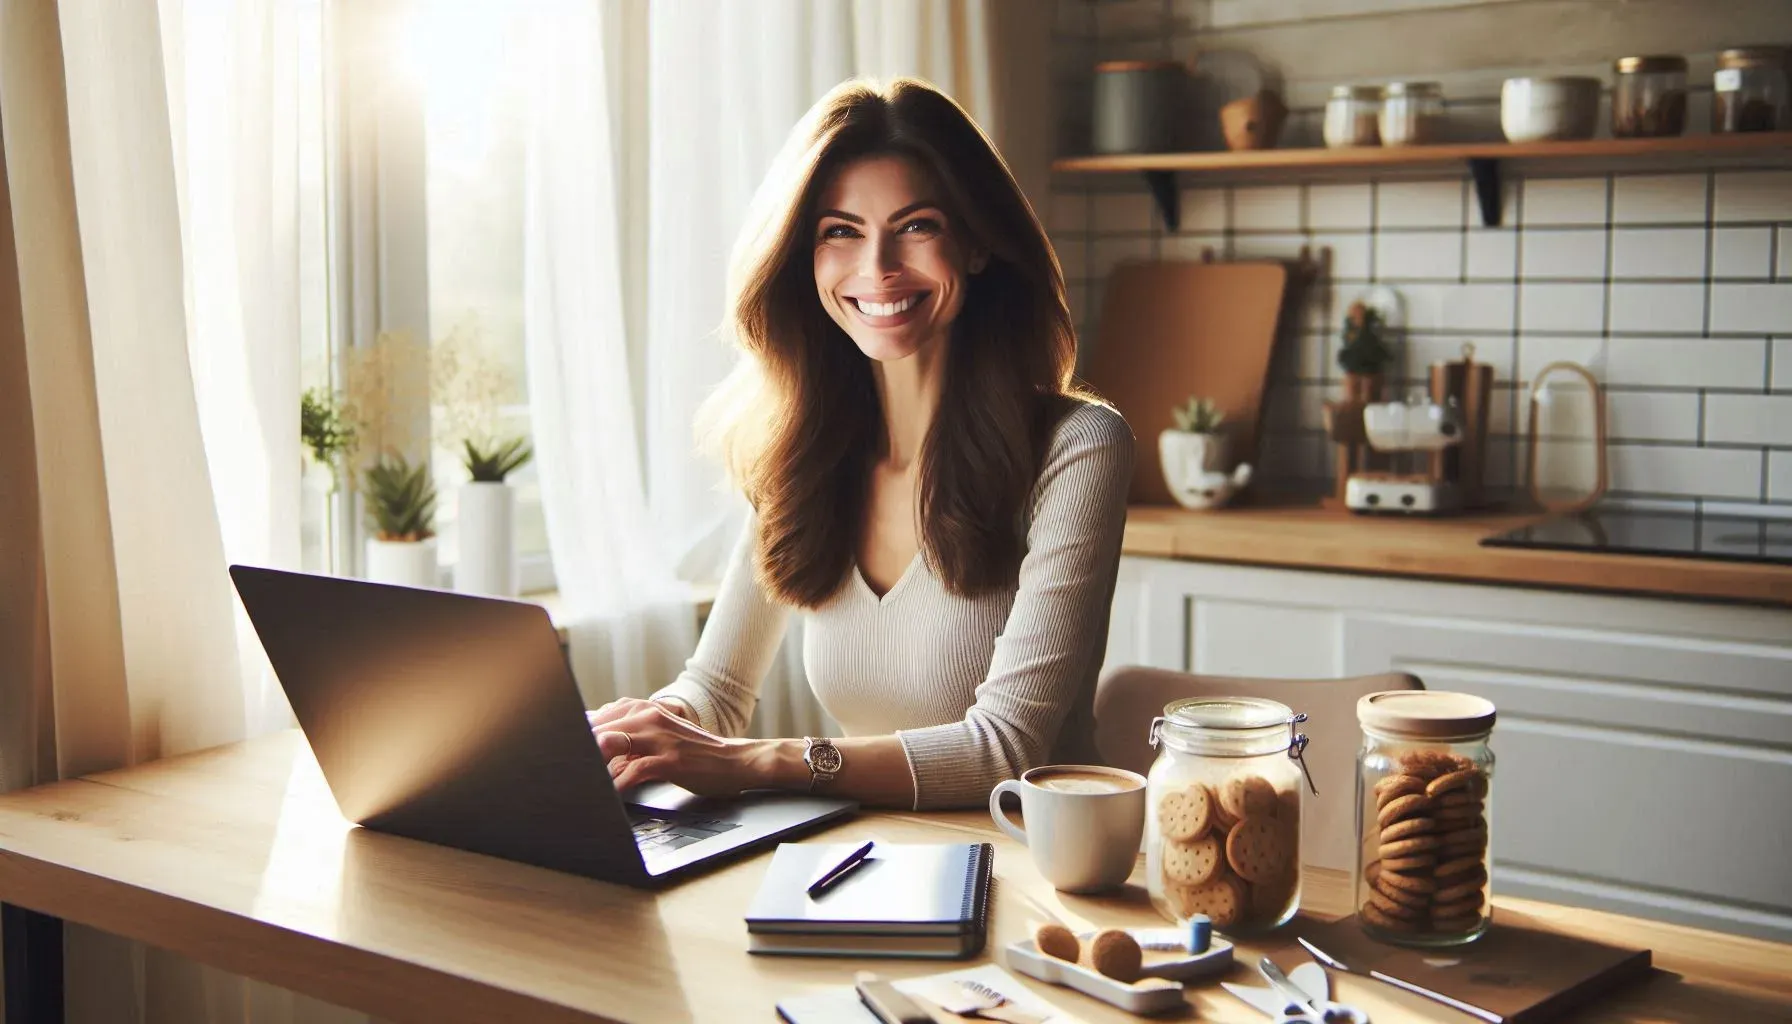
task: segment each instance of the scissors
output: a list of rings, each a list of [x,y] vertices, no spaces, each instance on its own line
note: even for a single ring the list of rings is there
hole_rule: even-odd
[[[1243,1001],[1269,1016],[1275,1024],[1370,1024],[1368,1015],[1356,1007],[1331,1001],[1328,997],[1329,979],[1320,965],[1309,963],[1296,967],[1289,977],[1266,957],[1259,963],[1259,970],[1271,984],[1270,989],[1223,982],[1222,987]]]

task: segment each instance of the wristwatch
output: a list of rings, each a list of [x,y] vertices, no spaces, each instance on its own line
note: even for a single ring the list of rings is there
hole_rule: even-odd
[[[829,739],[813,737],[804,737],[805,747],[803,759],[811,774],[810,792],[814,792],[818,787],[833,780],[843,767],[843,758],[838,748]]]

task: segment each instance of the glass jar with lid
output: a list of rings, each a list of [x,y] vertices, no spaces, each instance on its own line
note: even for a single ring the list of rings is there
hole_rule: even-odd
[[[1616,62],[1611,104],[1612,132],[1614,137],[1660,137],[1681,135],[1685,126],[1687,83],[1687,61],[1679,55],[1624,57]]]
[[[1438,691],[1409,690],[1374,693],[1359,699],[1356,713],[1365,739],[1358,755],[1356,904],[1361,927],[1375,939],[1408,946],[1450,946],[1474,941],[1486,931],[1492,915],[1489,895],[1491,820],[1488,810],[1495,758],[1488,743],[1497,712],[1492,702],[1469,694]]]
[[[1146,841],[1148,893],[1155,907],[1168,919],[1182,924],[1197,914],[1206,914],[1217,929],[1236,935],[1268,931],[1292,917],[1299,903],[1301,786],[1310,785],[1301,756],[1308,740],[1296,728],[1306,717],[1273,700],[1241,697],[1191,698],[1171,703],[1152,724],[1150,742],[1160,751],[1148,775]]]
[[[1788,91],[1787,50],[1777,47],[1755,47],[1726,50],[1720,54],[1713,82],[1712,130],[1725,133],[1773,131],[1788,121]]]
[[[1326,147],[1376,146],[1381,142],[1378,124],[1383,92],[1379,86],[1361,85],[1340,85],[1333,88],[1325,109],[1322,132]]]
[[[1379,116],[1379,135],[1382,146],[1396,146],[1422,144],[1435,141],[1444,109],[1440,84],[1434,82],[1393,82],[1384,87]]]

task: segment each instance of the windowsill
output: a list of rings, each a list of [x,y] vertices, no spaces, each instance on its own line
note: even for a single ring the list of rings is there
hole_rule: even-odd
[[[719,586],[719,582],[705,581],[686,584],[690,595],[699,630],[701,629],[711,611]],[[518,599],[541,605],[548,613],[561,637],[563,643],[566,638],[566,630],[563,621],[564,609],[558,589],[520,595]]]

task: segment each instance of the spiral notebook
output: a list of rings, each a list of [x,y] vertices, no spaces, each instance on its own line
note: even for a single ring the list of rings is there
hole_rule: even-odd
[[[990,844],[899,844],[878,842],[869,857],[839,884],[816,898],[805,893],[810,882],[856,847],[856,843],[786,843],[779,846],[746,917],[750,953],[776,955],[859,956],[951,959],[971,956],[984,948],[994,850]]]

